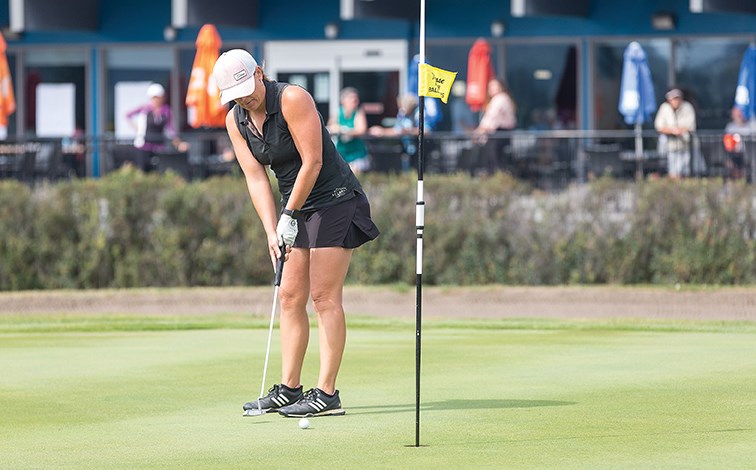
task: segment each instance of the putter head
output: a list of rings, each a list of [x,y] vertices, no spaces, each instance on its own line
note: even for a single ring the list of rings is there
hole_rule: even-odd
[[[249,409],[244,411],[243,416],[259,416],[267,413],[267,409],[262,409],[260,405],[260,399],[258,399],[257,402],[258,407],[257,408]]]

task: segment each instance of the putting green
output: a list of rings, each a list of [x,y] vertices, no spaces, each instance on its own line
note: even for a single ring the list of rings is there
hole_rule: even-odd
[[[578,327],[534,328],[454,328],[430,324],[423,331],[421,448],[415,448],[414,327],[409,323],[378,322],[351,329],[339,384],[347,416],[311,419],[311,429],[299,430],[296,420],[270,414],[255,418],[242,418],[241,404],[258,396],[268,330],[229,328],[152,331],[74,331],[12,332],[7,322],[0,338],[0,468],[505,468],[747,468],[756,463],[756,336],[752,328],[691,331],[616,326],[594,329]],[[305,386],[313,386],[317,372],[317,342],[314,334],[304,376]],[[280,371],[278,342],[274,341],[269,374],[271,385]]]

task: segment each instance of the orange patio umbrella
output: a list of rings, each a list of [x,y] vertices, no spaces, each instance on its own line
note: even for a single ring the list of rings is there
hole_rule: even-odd
[[[6,54],[7,45],[4,37],[0,33],[0,129],[0,136],[4,139],[7,134],[8,116],[14,113],[16,109],[16,104],[13,89],[10,71]]]
[[[468,56],[468,63],[467,82],[466,101],[472,110],[476,112],[480,110],[486,102],[487,96],[487,86],[490,79],[494,78],[494,72],[491,57],[491,46],[485,39],[479,39],[474,42]]]
[[[192,70],[185,103],[187,107],[189,124],[194,128],[205,127],[224,127],[227,108],[220,103],[219,91],[212,77],[213,67],[218,58],[222,42],[217,30],[212,24],[205,24],[200,30],[196,42],[197,50]]]

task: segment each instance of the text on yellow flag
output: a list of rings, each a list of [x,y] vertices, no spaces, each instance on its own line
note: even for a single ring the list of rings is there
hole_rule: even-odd
[[[419,66],[419,96],[423,96],[439,98],[445,103],[447,103],[451,88],[457,74],[456,72],[452,72],[431,66],[422,62]]]

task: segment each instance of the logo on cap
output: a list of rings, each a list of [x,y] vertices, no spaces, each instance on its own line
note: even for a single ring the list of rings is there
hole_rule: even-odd
[[[240,81],[247,77],[247,71],[245,70],[241,70],[233,75],[233,77],[236,81]]]

